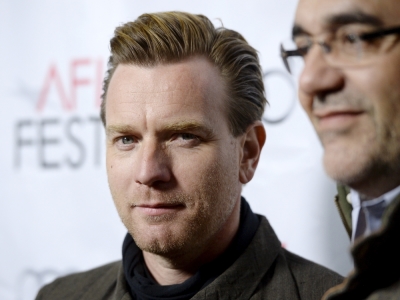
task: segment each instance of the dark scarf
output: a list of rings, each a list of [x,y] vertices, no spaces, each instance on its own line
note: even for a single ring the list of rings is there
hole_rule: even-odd
[[[123,245],[123,265],[125,278],[128,284],[131,295],[133,299],[142,300],[184,300],[189,299],[209,284],[233,264],[233,263],[244,251],[250,243],[258,228],[259,224],[259,219],[252,211],[246,200],[242,197],[241,202],[240,223],[238,231],[230,246],[222,255],[213,261],[201,267],[197,273],[187,280],[180,284],[162,286],[156,283],[149,272],[143,260],[142,252],[136,245],[129,233],[125,237]]]

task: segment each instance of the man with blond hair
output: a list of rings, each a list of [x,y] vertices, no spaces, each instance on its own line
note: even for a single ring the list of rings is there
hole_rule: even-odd
[[[299,99],[317,132],[324,148],[324,165],[328,175],[339,183],[339,191],[336,201],[345,226],[353,243],[354,270],[342,284],[331,289],[323,298],[328,300],[361,299],[400,299],[400,81],[400,0],[299,0],[293,31],[293,49],[283,45],[282,54],[286,65],[292,73],[299,72]]]
[[[341,281],[341,277],[333,272],[284,250],[265,217],[254,214],[241,194],[242,186],[252,180],[266,136],[261,120],[266,102],[261,70],[256,52],[239,33],[225,28],[217,28],[204,16],[178,12],[141,15],[137,20],[117,28],[112,39],[108,73],[105,80],[101,116],[106,130],[107,170],[110,190],[118,212],[128,232],[124,241],[122,260],[90,271],[61,278],[41,290],[37,299],[278,299],[320,299],[325,290]]]

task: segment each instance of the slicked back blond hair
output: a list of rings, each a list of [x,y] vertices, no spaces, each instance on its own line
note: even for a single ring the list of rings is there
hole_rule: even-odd
[[[129,22],[115,29],[114,36],[110,41],[111,51],[106,78],[104,79],[101,109],[101,118],[104,125],[106,125],[106,115],[105,106],[108,87],[113,74],[119,64],[130,64],[147,67],[176,62],[196,55],[205,57],[218,67],[226,84],[227,102],[227,115],[230,129],[234,137],[245,132],[248,126],[257,120],[261,120],[266,103],[262,74],[257,53],[238,32],[221,27],[216,29],[209,19],[202,15],[196,15],[183,12],[164,12],[140,15],[134,22]]]

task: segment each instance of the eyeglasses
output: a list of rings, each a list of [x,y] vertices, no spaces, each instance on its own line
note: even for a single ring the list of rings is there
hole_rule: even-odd
[[[327,40],[317,41],[312,37],[306,34],[300,34],[294,37],[291,46],[281,44],[281,56],[287,70],[291,73],[297,68],[299,64],[304,64],[304,59],[313,45],[316,44],[322,48],[326,61],[333,66],[344,67],[355,65],[362,65],[370,62],[379,53],[386,51],[397,41],[397,36],[393,36],[390,40],[389,38],[383,39],[389,35],[400,34],[400,26],[369,32],[365,32],[366,25],[359,25],[349,24],[341,27],[332,34]],[[291,47],[296,50],[285,50]]]

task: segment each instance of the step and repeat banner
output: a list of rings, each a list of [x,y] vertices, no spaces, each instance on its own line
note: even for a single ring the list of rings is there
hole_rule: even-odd
[[[255,212],[266,215],[286,248],[305,257],[345,274],[352,268],[348,252],[349,242],[334,206],[335,185],[325,175],[321,165],[322,149],[296,98],[296,83],[285,71],[279,56],[279,42],[289,38],[296,0],[267,1],[249,0],[168,0],[129,1],[83,0],[54,1],[48,0],[0,0],[0,95],[0,202],[0,299],[20,300],[33,299],[40,286],[62,275],[91,268],[121,258],[122,241],[126,232],[115,210],[108,188],[105,169],[105,151],[104,132],[99,116],[100,95],[109,51],[108,43],[115,27],[129,21],[146,12],[180,10],[207,15],[216,25],[238,30],[259,51],[267,94],[270,104],[264,116],[268,137],[256,175],[252,182],[245,186],[243,193]]]

